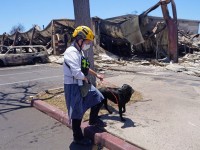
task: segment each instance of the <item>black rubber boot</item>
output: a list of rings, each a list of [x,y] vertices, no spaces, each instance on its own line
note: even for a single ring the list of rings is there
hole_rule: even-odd
[[[83,139],[79,140],[74,140],[75,145],[76,144],[85,145],[92,145],[92,141],[89,139],[84,137]]]
[[[72,119],[72,126],[74,141],[74,143],[82,145],[91,145],[92,143],[92,141],[90,139],[84,138],[82,131],[80,125],[81,127],[81,119]]]
[[[72,127],[74,140],[78,140],[83,139],[83,135],[80,125],[81,127],[81,121],[83,120],[79,119],[72,119]]]
[[[103,103],[102,102],[92,107],[91,108],[89,121],[89,125],[94,125],[100,127],[106,127],[106,124],[98,118],[98,114],[101,107],[102,107]]]

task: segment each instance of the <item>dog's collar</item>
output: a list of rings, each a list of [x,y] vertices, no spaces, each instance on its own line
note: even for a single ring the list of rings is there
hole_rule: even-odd
[[[119,101],[116,95],[107,87],[108,90],[115,98],[117,105],[119,105]]]

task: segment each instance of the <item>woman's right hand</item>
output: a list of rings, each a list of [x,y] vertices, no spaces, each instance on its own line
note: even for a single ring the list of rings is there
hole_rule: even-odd
[[[88,83],[88,80],[85,76],[83,80],[87,83]]]

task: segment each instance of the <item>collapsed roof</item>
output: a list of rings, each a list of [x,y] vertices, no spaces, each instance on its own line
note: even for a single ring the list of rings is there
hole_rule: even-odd
[[[37,27],[39,26],[34,26],[34,27],[27,31],[22,33],[20,32],[15,32],[14,34],[10,35],[6,33],[5,33],[2,35],[0,35],[0,39],[1,45],[8,45],[6,46],[13,45],[30,45],[28,44],[37,45],[45,45],[45,46],[51,41],[53,33],[54,34],[59,33],[63,34],[67,32],[68,33],[69,33],[73,32],[74,28],[74,22],[73,20],[65,19],[55,19],[57,20],[52,20],[46,27],[45,29],[41,30]]]

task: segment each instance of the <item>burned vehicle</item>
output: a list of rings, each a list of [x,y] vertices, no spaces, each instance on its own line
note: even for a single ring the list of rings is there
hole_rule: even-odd
[[[30,46],[0,46],[0,65],[1,67],[6,66],[17,65],[28,64],[45,63],[49,62],[48,53],[45,47],[41,45],[34,45]]]

